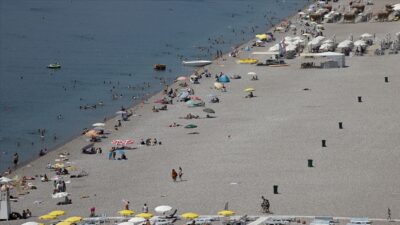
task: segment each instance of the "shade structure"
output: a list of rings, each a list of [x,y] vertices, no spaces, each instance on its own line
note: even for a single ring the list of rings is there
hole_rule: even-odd
[[[21,224],[22,225],[45,225],[43,223],[33,222],[28,222]]]
[[[70,225],[73,223],[69,222],[63,221],[56,224],[57,225]]]
[[[218,215],[227,216],[231,216],[235,214],[235,212],[228,210],[222,210],[218,212]]]
[[[135,216],[137,217],[147,219],[151,219],[149,218],[153,217],[153,214],[149,213],[140,213]]]
[[[93,124],[92,125],[92,126],[97,127],[102,127],[106,125],[103,123],[95,123]]]
[[[181,218],[188,219],[195,219],[199,217],[199,215],[195,213],[191,212],[187,212],[189,213],[185,213],[181,215]]]
[[[72,216],[74,217],[69,217],[63,221],[68,222],[75,223],[81,221],[82,219],[82,217],[76,216]]]
[[[49,215],[56,216],[60,216],[65,214],[65,211],[61,210],[57,210],[53,211],[47,214]]]
[[[246,92],[252,92],[256,90],[253,88],[247,88],[243,90]]]
[[[134,213],[134,211],[132,210],[120,210],[122,211],[118,211],[118,215],[119,214],[123,216],[127,216],[135,214]]]
[[[142,223],[146,221],[146,219],[144,218],[139,217],[135,217],[130,219],[127,221],[135,224],[136,223]]]
[[[197,128],[197,125],[193,124],[189,124],[184,127],[185,128],[189,129],[196,128]]]
[[[128,112],[124,111],[120,110],[122,111],[117,111],[116,114],[123,115],[121,114],[126,114]]]
[[[256,75],[256,73],[254,72],[248,72],[248,75]]]
[[[154,210],[158,213],[164,213],[169,211],[172,210],[172,207],[167,205],[160,205],[162,206],[157,206]]]
[[[39,217],[39,219],[44,220],[52,220],[56,218],[58,216],[51,215],[45,214],[47,215],[43,215]]]
[[[209,113],[214,113],[216,112],[212,109],[210,108],[207,108],[203,109],[204,112]]]

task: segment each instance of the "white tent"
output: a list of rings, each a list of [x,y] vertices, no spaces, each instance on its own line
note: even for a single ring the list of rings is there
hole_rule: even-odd
[[[400,3],[393,5],[393,10],[396,11],[400,11]]]
[[[341,53],[331,52],[325,52],[321,53],[304,53],[299,56],[305,61],[310,62],[308,61],[318,62],[322,68],[335,68],[339,67],[340,68],[345,67],[345,55]]]
[[[315,48],[321,46],[321,45],[323,41],[324,39],[325,41],[325,37],[321,36],[319,36],[310,41],[307,45],[312,48]]]

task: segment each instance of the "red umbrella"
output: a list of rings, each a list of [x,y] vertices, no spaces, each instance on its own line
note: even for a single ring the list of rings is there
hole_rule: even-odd
[[[116,145],[125,146],[127,145],[135,143],[134,142],[134,141],[129,139],[125,140],[121,140],[117,139],[115,140],[114,141],[113,139],[112,144]]]

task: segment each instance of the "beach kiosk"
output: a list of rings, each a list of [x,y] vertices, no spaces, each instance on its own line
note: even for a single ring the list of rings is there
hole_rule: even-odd
[[[8,220],[11,212],[10,199],[9,194],[9,190],[7,189],[5,189],[0,191],[0,220]]]
[[[301,68],[341,68],[345,67],[345,56],[343,53],[331,52],[325,52],[321,53],[304,53],[300,55],[301,59]]]

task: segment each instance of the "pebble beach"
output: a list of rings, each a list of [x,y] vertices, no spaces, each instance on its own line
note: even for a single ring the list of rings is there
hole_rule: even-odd
[[[124,205],[123,200],[130,200],[130,208],[139,212],[145,202],[150,210],[159,205],[170,205],[178,209],[178,213],[191,212],[207,215],[215,214],[229,201],[229,208],[241,215],[261,215],[261,195],[270,200],[273,215],[315,216],[320,215],[355,217],[386,218],[390,207],[393,219],[400,218],[399,138],[400,134],[399,98],[400,94],[400,56],[396,54],[374,55],[371,50],[362,56],[346,56],[346,67],[330,69],[301,69],[300,56],[286,61],[289,66],[281,67],[256,66],[236,63],[239,58],[252,58],[252,52],[263,52],[286,36],[293,36],[292,32],[274,32],[276,40],[263,47],[254,47],[249,51],[240,51],[237,57],[223,56],[201,70],[207,69],[213,76],[199,79],[200,84],[188,84],[205,102],[205,107],[215,109],[214,118],[207,118],[203,107],[189,107],[183,102],[173,101],[166,111],[152,112],[153,106],[161,107],[153,102],[166,96],[162,92],[133,108],[133,115],[115,131],[114,126],[119,117],[106,121],[105,131],[109,135],[93,145],[103,149],[103,154],[81,154],[82,147],[89,144],[87,136],[83,135],[12,172],[10,176],[32,176],[46,174],[51,178],[55,173],[45,168],[48,163],[54,163],[61,153],[68,152],[68,164],[87,172],[88,176],[77,178],[64,177],[73,204],[57,206],[58,199],[52,199],[53,182],[40,182],[39,178],[31,181],[38,189],[23,191],[12,190],[11,194],[19,198],[11,204],[12,211],[21,211],[29,207],[33,214],[31,220],[40,221],[36,217],[57,209],[65,210],[69,216],[89,217],[90,207],[96,207],[96,213],[115,217]],[[379,22],[371,20],[363,23],[325,23],[323,32],[326,37],[335,37],[339,42],[346,39],[351,35],[356,39],[364,33],[374,34],[376,42],[400,31],[399,22]],[[135,141],[130,150],[125,150],[127,160],[108,160],[108,150],[115,146],[110,142],[116,139],[131,139]],[[231,79],[229,83],[224,84],[227,90],[223,92],[214,88],[215,74],[241,75],[241,79]],[[400,2],[393,0],[376,0],[369,7],[374,11]],[[173,183],[171,177],[171,169],[183,168],[183,179]],[[140,146],[140,139],[155,138],[163,144],[152,146]],[[209,103],[206,97],[211,94],[219,97],[221,103]],[[250,87],[255,89],[253,98],[245,98],[246,94],[243,90]],[[180,119],[190,113],[199,115],[200,119]],[[340,0],[332,7],[347,6],[349,1]],[[0,221],[0,224],[22,224],[18,221]],[[198,128],[184,129],[187,124],[195,124]],[[250,72],[257,74],[258,80],[251,80]],[[273,192],[273,185],[278,185],[279,195]],[[297,14],[288,19],[294,22],[299,18]],[[313,167],[307,167],[307,161],[313,159]],[[171,86],[177,89],[180,81]],[[240,47],[250,46],[254,40]],[[182,126],[170,127],[174,122]],[[325,148],[321,144],[323,139],[326,144]],[[339,121],[344,129],[339,129]]]

